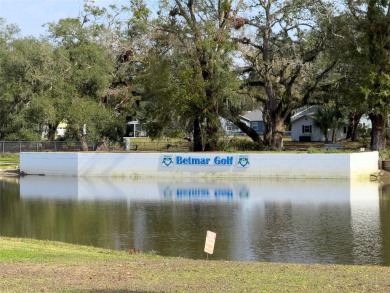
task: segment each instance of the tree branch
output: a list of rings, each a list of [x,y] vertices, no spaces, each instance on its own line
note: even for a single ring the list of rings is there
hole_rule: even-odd
[[[232,38],[233,41],[239,43],[246,44],[244,45],[249,45],[260,50],[262,52],[264,51],[263,46],[253,43],[250,39],[246,37],[240,38],[234,38],[236,37]]]
[[[313,92],[317,89],[318,85],[318,84],[325,75],[337,64],[337,60],[336,60],[327,67],[321,74],[317,76],[314,84],[308,90],[305,94],[303,98],[303,102],[307,104]]]

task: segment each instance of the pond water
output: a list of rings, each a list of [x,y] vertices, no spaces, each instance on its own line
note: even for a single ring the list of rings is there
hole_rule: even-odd
[[[217,181],[189,179],[172,180],[166,179],[91,178],[26,176],[19,179],[11,178],[0,179],[0,236],[6,236],[53,240],[127,251],[132,248],[165,256],[178,256],[195,259],[206,259],[204,250],[206,230],[217,233],[214,252],[208,259],[279,262],[390,265],[390,186],[367,181],[343,180],[301,180],[283,179],[221,180]]]

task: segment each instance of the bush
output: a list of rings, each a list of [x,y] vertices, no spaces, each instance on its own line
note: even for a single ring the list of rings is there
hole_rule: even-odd
[[[388,149],[379,151],[379,157],[384,160],[389,159],[390,157],[390,150],[386,150]]]
[[[309,147],[307,150],[307,151],[309,154],[318,153],[322,153],[325,151],[318,148],[313,147]]]
[[[229,139],[219,141],[218,149],[222,151],[232,152],[243,151],[262,151],[269,150],[268,148],[261,143],[256,143],[248,139],[244,138],[233,138]]]

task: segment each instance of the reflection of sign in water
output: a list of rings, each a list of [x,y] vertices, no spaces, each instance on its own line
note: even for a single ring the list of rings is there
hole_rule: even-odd
[[[176,190],[176,194],[177,198],[196,198],[209,197],[210,195],[209,189],[207,188],[180,188]]]
[[[238,191],[231,188],[225,187],[218,188],[196,187],[192,187],[172,188],[167,186],[161,189],[164,198],[168,199],[172,198],[172,196],[176,195],[176,199],[182,200],[185,199],[215,199],[219,200],[223,199],[232,200],[236,194],[239,198],[249,198],[249,192],[247,188],[242,188]]]
[[[204,246],[204,251],[209,254],[213,254],[214,247],[215,245],[216,233],[211,231],[207,231],[206,237],[205,248]]]
[[[247,198],[249,197],[249,193],[248,189],[244,188],[242,188],[239,192],[239,197],[242,198]]]
[[[172,191],[169,187],[165,187],[167,188],[164,188],[163,193],[164,198],[171,198],[172,196]]]
[[[218,198],[222,198],[224,197],[229,198],[233,198],[233,190],[229,188],[225,189],[216,189],[214,192],[215,197]]]

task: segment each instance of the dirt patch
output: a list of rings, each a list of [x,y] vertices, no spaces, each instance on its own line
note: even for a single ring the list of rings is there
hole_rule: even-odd
[[[0,281],[0,288],[9,292],[60,292],[66,289],[71,290],[87,292],[114,292],[122,290],[124,292],[143,291],[145,285],[137,272],[137,269],[129,263],[122,263],[118,265],[111,263],[102,263],[92,266],[88,265],[70,266],[65,265],[35,264],[20,265],[12,263],[5,265],[0,264],[0,274],[2,281]],[[17,286],[14,285],[17,281]]]
[[[20,169],[0,169],[0,178],[3,177],[19,177],[20,175]]]

